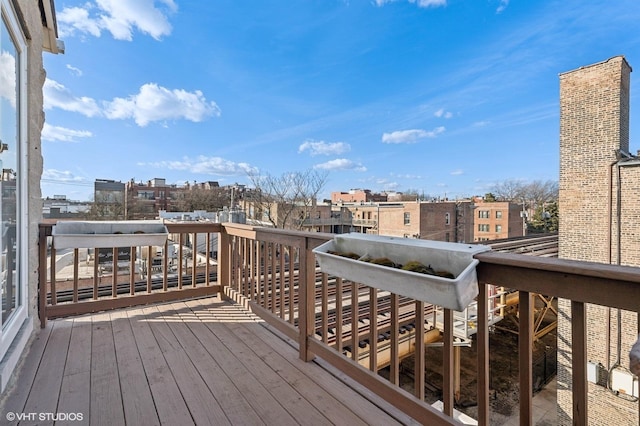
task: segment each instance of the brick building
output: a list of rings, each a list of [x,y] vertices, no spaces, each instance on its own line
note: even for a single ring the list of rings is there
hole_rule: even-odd
[[[485,202],[481,199],[474,202],[474,242],[511,238],[525,235],[525,228],[526,224],[522,216],[522,206],[511,202]]]
[[[559,257],[584,261],[640,266],[640,232],[637,225],[640,214],[640,158],[629,154],[629,88],[631,68],[623,57],[617,56],[606,61],[560,74],[560,114]],[[587,309],[587,356],[600,373],[613,378],[628,374],[616,364],[628,365],[628,352],[638,333],[637,314],[591,305]],[[615,394],[606,388],[606,380],[601,380],[599,384],[589,383],[588,408],[590,425],[610,425],[614,418],[616,424],[638,425],[638,402],[631,402],[625,397]],[[558,321],[558,412],[560,424],[571,424],[571,310],[569,301],[560,299]]]
[[[356,232],[408,238],[415,238],[455,242],[474,242],[523,236],[523,223],[520,213],[520,206],[514,203],[500,202],[491,203],[480,200],[464,200],[462,201],[427,202],[422,201],[341,203],[328,205],[318,205],[303,224],[306,229],[322,232],[337,233]]]
[[[331,192],[331,204],[346,203],[358,203],[362,202],[366,203],[371,202],[383,202],[388,200],[386,194],[372,193],[367,189],[352,189],[346,192]]]

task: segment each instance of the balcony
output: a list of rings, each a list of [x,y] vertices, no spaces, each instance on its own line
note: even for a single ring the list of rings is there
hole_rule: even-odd
[[[82,413],[86,423],[158,424],[211,423],[251,424],[260,423],[456,424],[454,406],[458,398],[456,316],[453,311],[319,272],[312,250],[333,236],[327,234],[286,231],[233,224],[167,224],[168,232],[179,237],[160,248],[131,247],[129,258],[118,260],[116,248],[109,269],[75,249],[63,254],[48,246],[51,226],[40,226],[39,310],[42,328],[18,376],[18,385],[6,398],[4,412],[29,413]],[[476,353],[477,423],[492,424],[489,335],[496,307],[496,287],[517,290],[519,299],[519,330],[517,368],[520,393],[516,416],[522,425],[533,424],[537,415],[533,397],[534,295],[547,295],[571,301],[573,351],[571,372],[574,424],[586,424],[589,417],[586,303],[640,313],[640,275],[637,268],[587,263],[495,252],[477,253],[479,289],[476,305],[464,319],[473,324]],[[438,344],[442,380],[441,411],[424,402],[426,365],[437,362],[425,356],[428,345]],[[408,352],[414,355],[412,383],[401,383],[401,365]],[[206,246],[201,255],[190,248]],[[60,260],[63,255],[70,260],[64,268]],[[217,247],[217,258],[213,259],[211,247]]]

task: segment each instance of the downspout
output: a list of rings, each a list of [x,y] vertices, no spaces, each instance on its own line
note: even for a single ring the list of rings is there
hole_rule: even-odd
[[[608,226],[607,241],[606,245],[608,250],[608,256],[607,263],[612,265],[612,237],[613,215],[613,167],[618,163],[619,159],[617,158],[609,166],[609,171],[608,214]],[[610,360],[611,356],[611,335],[610,331],[611,323],[611,307],[607,307],[606,334],[606,367],[608,372],[611,368],[611,364]],[[616,151],[616,157],[619,155]]]

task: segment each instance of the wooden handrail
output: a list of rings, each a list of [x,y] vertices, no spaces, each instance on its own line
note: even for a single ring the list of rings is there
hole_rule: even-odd
[[[452,371],[457,358],[453,345],[453,311],[444,309],[443,414],[424,403],[424,370],[425,302],[403,302],[400,316],[398,295],[324,274],[318,271],[312,249],[332,238],[332,234],[301,232],[236,224],[186,223],[167,223],[168,231],[173,234],[207,234],[206,241],[210,247],[210,234],[218,234],[217,285],[210,285],[207,277],[201,286],[195,277],[196,261],[191,262],[192,275],[183,274],[183,263],[179,261],[176,292],[168,285],[167,246],[164,251],[163,285],[159,293],[152,288],[150,263],[147,270],[146,292],[139,292],[130,277],[130,295],[121,295],[117,281],[113,279],[113,300],[106,301],[98,293],[98,283],[94,281],[92,305],[78,299],[77,264],[74,270],[73,301],[57,297],[55,259],[51,263],[50,283],[47,279],[47,239],[51,234],[51,225],[40,225],[40,248],[39,307],[43,326],[47,317],[76,314],[91,309],[106,309],[126,306],[135,299],[142,303],[162,301],[170,297],[182,298],[216,294],[225,295],[246,304],[258,315],[298,343],[299,357],[307,362],[317,356],[352,377],[419,420],[433,424],[452,424],[455,387]],[[640,318],[640,268],[610,265],[486,251],[474,256],[480,262],[476,269],[479,285],[477,324],[478,390],[478,419],[480,424],[489,424],[489,284],[518,290],[520,298],[519,336],[520,424],[530,424],[532,420],[532,366],[534,293],[569,299],[572,307],[573,375],[573,419],[579,423],[587,420],[586,341],[586,304],[595,304],[637,312]],[[415,318],[415,343],[422,349],[415,353],[422,359],[416,361],[415,395],[401,390],[398,385],[400,330],[407,309]],[[389,382],[377,376],[380,332],[389,333],[391,372]],[[369,368],[362,368],[358,363],[359,345],[368,345]],[[192,285],[183,285],[183,275]],[[205,276],[210,277],[208,261]]]

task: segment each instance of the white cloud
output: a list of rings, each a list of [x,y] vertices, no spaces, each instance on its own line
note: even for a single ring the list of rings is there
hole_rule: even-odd
[[[210,116],[220,116],[220,110],[215,102],[208,102],[200,91],[188,92],[182,89],[168,89],[153,83],[149,83],[142,86],[138,94],[130,96],[126,99],[122,98],[115,98],[110,102],[105,102],[105,116],[110,119],[120,119],[133,118],[138,125],[142,127],[146,126],[149,122],[176,119],[184,119],[194,122],[199,122]]]
[[[453,115],[453,113],[452,113],[441,108],[442,109],[440,109],[434,113],[434,117],[435,116],[439,118],[443,118],[448,119],[452,117]]]
[[[173,0],[129,0],[125,1],[119,0],[97,0],[93,2],[87,2],[83,6],[66,8],[56,14],[61,38],[72,36],[76,34],[84,35],[88,34],[96,37],[100,36],[103,30],[110,32],[115,39],[132,41],[134,30],[147,34],[157,40],[171,33],[172,28],[167,16],[177,11],[177,7]]]
[[[9,52],[3,50],[0,53],[0,97],[7,99],[15,110],[16,104],[16,66],[15,57]]]
[[[101,115],[100,108],[94,99],[87,97],[76,97],[63,85],[53,80],[46,78],[43,89],[44,101],[44,109],[50,109],[56,107],[68,111],[80,113],[88,117],[92,117]]]
[[[50,141],[77,142],[77,138],[86,138],[94,136],[90,131],[79,130],[75,130],[57,126],[52,126],[45,122],[43,127],[41,136],[43,140]]]
[[[75,75],[78,76],[82,76],[83,74],[82,70],[81,70],[78,68],[74,67],[67,63],[66,68],[69,70]]]
[[[393,172],[389,174],[393,177],[397,177],[397,178],[414,180],[417,179],[422,179],[424,178],[420,175],[402,174],[393,173]]]
[[[447,0],[408,0],[411,4],[415,3],[418,7],[423,8],[435,7],[446,6],[447,4]],[[383,6],[384,4],[391,3],[398,0],[374,0],[377,6]]]
[[[496,8],[496,13],[499,14],[503,12],[507,7],[509,4],[509,0],[500,0],[500,3],[497,9]]]
[[[315,165],[313,169],[336,170],[351,170],[363,172],[367,170],[362,164],[356,163],[352,161],[347,159],[342,158],[338,159],[331,160],[327,162]]]
[[[58,108],[68,111],[80,113],[88,117],[103,116],[109,119],[124,119],[133,118],[138,125],[143,127],[151,122],[158,121],[184,119],[194,122],[200,122],[210,116],[220,116],[220,110],[215,102],[206,100],[202,92],[198,90],[191,92],[181,89],[168,89],[153,83],[149,83],[141,86],[139,93],[125,98],[115,98],[111,101],[103,101],[101,107],[96,100],[88,97],[79,97],[74,95],[65,86],[51,79],[46,79],[43,90],[45,109]]]
[[[478,127],[484,127],[490,124],[490,121],[479,121],[474,123],[473,122],[473,126]]]
[[[396,131],[389,133],[384,133],[382,136],[382,142],[395,144],[406,143],[416,143],[419,139],[430,138],[434,138],[445,131],[445,127],[441,126],[429,131],[421,129],[415,129]]]
[[[146,166],[174,170],[182,170],[202,174],[214,175],[233,176],[246,175],[250,173],[256,173],[259,169],[247,163],[238,163],[227,160],[220,157],[215,157],[199,156],[195,160],[185,156],[181,161],[176,160],[172,161],[165,161],[145,163],[143,162],[137,164],[140,166]]]
[[[458,170],[455,170],[451,172],[450,171],[450,175],[456,176],[464,174],[464,171],[460,169],[456,169]]]
[[[81,182],[85,181],[85,178],[77,176],[75,176],[72,172],[68,171],[64,171],[53,169],[44,169],[42,175],[42,180],[46,182],[48,181],[65,182]]]
[[[311,156],[322,155],[338,155],[347,152],[349,152],[351,148],[349,144],[342,142],[329,143],[322,141],[316,141],[307,140],[299,146],[298,153],[302,153],[308,150]]]

